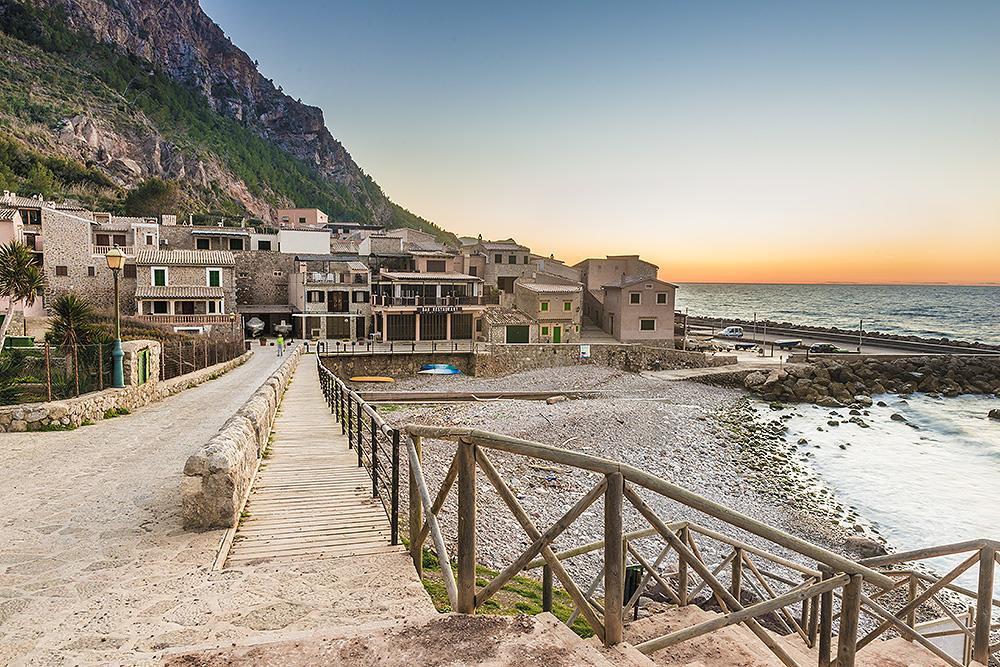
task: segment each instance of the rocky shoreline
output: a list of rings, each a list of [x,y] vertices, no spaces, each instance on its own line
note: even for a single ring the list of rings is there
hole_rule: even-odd
[[[748,374],[744,380],[745,387],[767,401],[815,403],[824,407],[870,406],[873,395],[889,393],[908,394],[919,392],[949,396],[964,394],[1000,394],[1000,357],[936,355],[898,358],[819,359],[808,365],[791,365],[768,372],[759,371]]]

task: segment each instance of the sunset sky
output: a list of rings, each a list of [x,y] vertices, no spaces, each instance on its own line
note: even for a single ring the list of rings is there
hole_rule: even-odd
[[[517,238],[535,251],[570,260],[610,253],[639,253],[661,266],[661,277],[675,281],[817,282],[999,282],[1000,272],[1000,2],[781,2],[521,3],[335,3],[315,1],[202,0],[204,8],[286,93],[323,108],[328,125],[362,167],[400,204],[458,234]]]

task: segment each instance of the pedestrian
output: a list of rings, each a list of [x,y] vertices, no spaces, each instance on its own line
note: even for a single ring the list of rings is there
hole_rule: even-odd
[[[283,336],[279,334],[276,341],[277,351],[277,356],[283,356],[284,339]]]

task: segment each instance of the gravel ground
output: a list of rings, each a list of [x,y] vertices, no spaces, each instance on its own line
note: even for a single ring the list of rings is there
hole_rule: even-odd
[[[463,376],[422,376],[397,382],[387,388],[432,391],[603,389],[613,392],[608,397],[557,402],[500,400],[457,404],[384,406],[388,418],[396,424],[418,423],[477,428],[537,441],[628,463],[769,524],[838,551],[842,550],[846,532],[825,518],[808,512],[762,481],[760,473],[747,467],[745,446],[728,424],[746,408],[744,392],[685,381],[665,381],[602,367],[590,366],[528,371],[500,378],[471,378]],[[553,523],[599,480],[591,473],[492,451],[490,457],[541,530]],[[479,479],[479,559],[491,567],[503,567],[530,545],[525,535],[482,474]],[[670,500],[643,491],[644,496],[667,521],[688,519],[783,554],[781,549]],[[603,538],[603,511],[600,499],[556,541],[557,551]],[[425,473],[434,494],[450,462],[455,445],[443,441],[424,442]],[[571,570],[583,580],[593,577],[600,565],[597,556],[573,560]],[[708,561],[717,561],[729,552],[717,543],[702,539],[699,545]],[[446,533],[454,538],[456,499],[453,492],[442,515]],[[626,515],[626,531],[647,526],[633,510]],[[637,545],[652,558],[658,550],[654,539]]]

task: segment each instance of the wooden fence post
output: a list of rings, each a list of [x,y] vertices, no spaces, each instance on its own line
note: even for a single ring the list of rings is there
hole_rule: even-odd
[[[399,520],[399,465],[400,433],[398,429],[393,429],[392,434],[391,488],[391,505],[390,520],[391,536],[390,543],[395,546],[399,543],[399,532],[398,528]]]
[[[542,609],[546,612],[551,612],[553,599],[553,575],[551,567],[547,564],[543,566],[542,577]]]
[[[377,458],[377,427],[375,418],[370,416],[371,440],[371,459],[372,495],[373,499],[378,497],[378,481]]]
[[[408,489],[409,493],[408,504],[408,510],[409,514],[408,523],[411,558],[419,578],[422,579],[422,553],[418,542],[423,522],[421,500],[416,479],[416,473],[411,463],[408,467],[409,477]],[[411,439],[418,462],[421,458],[422,436],[411,435]]]
[[[456,613],[473,614],[475,609],[476,563],[476,446],[459,440],[457,456],[458,474],[458,551],[457,598]]]
[[[45,357],[46,377],[47,399],[50,403],[52,400],[51,365],[50,346],[47,341],[45,344]]]
[[[684,606],[688,604],[688,564],[680,554],[678,554],[678,590],[679,606]],[[689,530],[686,525],[680,529],[678,537],[682,542],[687,543],[689,536]]]
[[[995,561],[996,549],[991,546],[983,546],[980,551],[978,585],[976,607],[974,640],[973,644],[973,659],[985,665],[989,663],[991,626],[992,620],[992,603],[994,587]]]
[[[356,408],[356,448],[358,460],[358,467],[363,467],[363,411],[360,397],[358,398]]]
[[[734,551],[734,558],[732,564],[731,591],[734,598],[742,603],[742,585],[743,563],[743,549],[738,547]]]
[[[862,574],[852,575],[850,582],[844,587],[842,596],[841,607],[840,630],[838,638],[838,648],[836,661],[837,667],[854,667],[857,648],[862,589]]]
[[[605,645],[610,646],[620,643],[623,639],[624,571],[623,520],[622,516],[623,504],[624,480],[621,472],[607,475],[607,487],[605,491],[604,510],[605,545],[604,604]]]
[[[832,591],[821,594],[820,605],[819,634],[819,658],[818,663],[819,667],[830,667],[831,661],[832,637],[833,595]],[[832,575],[827,570],[823,570],[822,580],[830,579]]]

